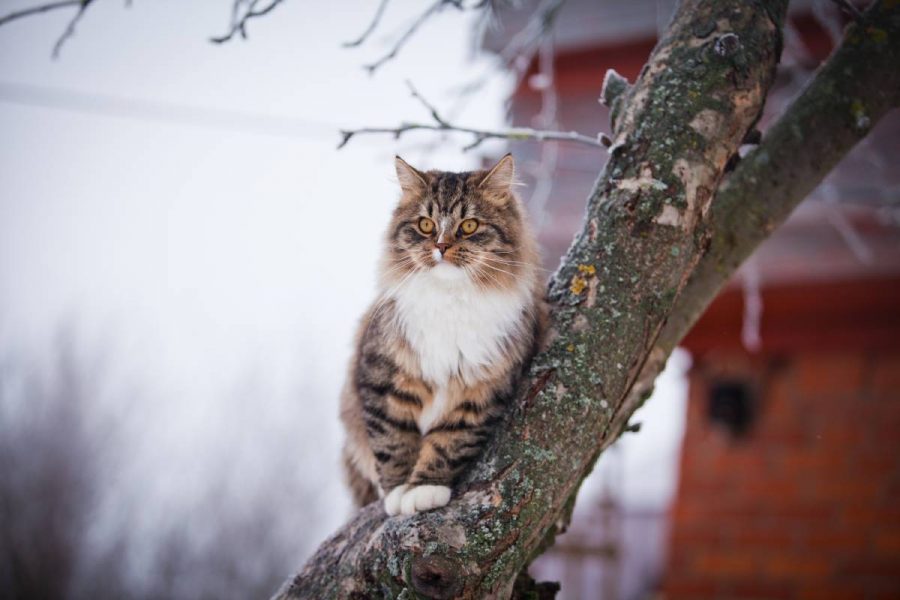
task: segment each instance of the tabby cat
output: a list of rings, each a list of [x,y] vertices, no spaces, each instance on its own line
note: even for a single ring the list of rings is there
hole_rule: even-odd
[[[523,207],[511,190],[514,180],[514,160],[508,153],[489,171],[462,172],[419,171],[396,156],[396,169],[402,193],[388,229],[380,267],[379,298],[363,317],[341,403],[341,417],[347,432],[343,459],[354,500],[359,507],[383,496],[386,513],[407,515],[447,505],[454,482],[481,450],[511,400],[519,376],[535,348],[544,323],[543,290],[536,242],[526,223]]]

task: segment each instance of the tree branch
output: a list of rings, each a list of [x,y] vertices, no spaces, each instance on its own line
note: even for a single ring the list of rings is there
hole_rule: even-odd
[[[54,45],[52,52],[52,58],[58,58],[61,50],[66,41],[74,35],[76,26],[89,6],[93,3],[94,0],[63,0],[56,2],[52,2],[8,13],[0,18],[0,26],[22,18],[44,13],[60,9],[77,7],[77,11],[68,23],[66,27]]]
[[[0,17],[0,26],[4,25],[12,21],[22,18],[63,8],[76,7],[82,5],[82,0],[63,0],[56,2],[52,2],[12,12]]]
[[[80,0],[80,5],[76,13],[69,22],[62,34],[56,42],[52,51],[52,58],[57,59],[62,48],[66,41],[74,35],[76,26],[83,16],[88,7],[95,0]]]
[[[626,400],[667,357],[656,340],[703,249],[696,240],[727,162],[759,115],[780,53],[780,32],[787,0],[760,0],[763,10],[751,9],[739,0],[683,0],[673,22],[639,78],[626,94],[615,130],[615,148],[589,199],[584,225],[549,285],[552,330],[543,350],[536,356],[512,406],[509,420],[459,487],[448,507],[411,517],[386,519],[380,504],[370,505],[318,550],[301,572],[278,593],[278,599],[346,597],[388,597],[424,595],[436,598],[509,597],[517,574],[545,541],[600,452],[618,433],[612,426],[630,407]],[[672,224],[674,210],[680,223]]]
[[[661,337],[661,344],[669,351],[687,333],[737,268],[771,232],[783,223],[794,209],[859,141],[864,138],[885,113],[900,104],[900,6],[877,0],[861,17],[861,21],[848,25],[843,42],[802,93],[767,132],[761,144],[744,158],[718,191],[709,216],[709,247],[691,277]]]
[[[387,62],[395,58],[399,52],[412,36],[430,17],[439,12],[448,6],[453,6],[458,9],[462,9],[462,0],[434,0],[412,23],[397,40],[389,52],[374,62],[363,66],[372,76],[377,70]]]
[[[379,23],[389,1],[390,0],[381,0],[380,3],[372,20],[364,32],[357,39],[342,44],[342,46],[346,48],[357,47],[364,43],[367,38],[375,29]]]
[[[473,136],[473,141],[464,147],[464,151],[475,148],[487,139],[504,139],[518,141],[526,140],[547,141],[563,141],[574,142],[602,148],[609,146],[609,140],[604,134],[600,134],[595,138],[575,132],[537,130],[529,128],[512,128],[504,130],[493,130],[472,128],[454,125],[441,116],[437,109],[422,96],[411,83],[407,82],[412,96],[416,99],[429,111],[434,123],[424,123],[406,122],[396,127],[373,127],[340,131],[342,138],[337,149],[343,148],[354,136],[361,134],[390,134],[397,138],[410,131],[423,130],[464,133]]]
[[[270,0],[268,4],[262,8],[258,9],[255,7],[263,0],[234,0],[232,11],[231,22],[228,31],[221,36],[215,37],[211,37],[210,41],[217,44],[221,44],[231,40],[236,34],[240,34],[242,39],[247,39],[247,34],[246,27],[249,20],[266,15],[276,8],[284,0]],[[243,4],[248,4],[246,9],[242,14],[240,9]]]

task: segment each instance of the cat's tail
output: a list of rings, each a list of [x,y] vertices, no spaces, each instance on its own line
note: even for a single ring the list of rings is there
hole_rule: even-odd
[[[379,499],[379,495],[375,485],[364,476],[354,463],[346,449],[343,454],[343,462],[345,475],[345,479],[350,490],[355,506],[360,508]]]

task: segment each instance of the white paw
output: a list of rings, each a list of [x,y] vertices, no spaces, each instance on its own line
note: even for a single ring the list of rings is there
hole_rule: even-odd
[[[386,513],[390,516],[394,516],[400,513],[401,507],[401,499],[409,487],[407,484],[403,484],[396,487],[389,492],[384,499],[384,506]]]
[[[449,487],[437,485],[421,485],[413,487],[404,493],[400,502],[400,512],[404,515],[411,515],[417,512],[425,511],[444,506],[450,501],[451,491]]]

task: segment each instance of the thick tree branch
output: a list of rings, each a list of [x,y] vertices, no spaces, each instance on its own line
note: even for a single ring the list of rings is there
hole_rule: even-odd
[[[767,132],[760,146],[745,157],[719,190],[712,205],[708,225],[709,247],[695,270],[661,336],[661,344],[668,352],[685,335],[737,268],[773,230],[783,223],[794,209],[856,144],[867,135],[883,115],[900,103],[900,5],[879,0],[872,5],[859,22],[848,25],[843,43],[776,123]]]
[[[625,95],[616,121],[614,150],[589,199],[584,226],[550,284],[552,332],[526,376],[509,420],[445,508],[407,518],[386,518],[380,504],[370,505],[318,550],[300,573],[281,590],[277,598],[393,597],[476,598],[510,596],[516,576],[546,539],[601,450],[618,433],[612,426],[625,409],[632,390],[644,384],[648,365],[660,365],[666,358],[656,339],[703,250],[702,225],[727,162],[760,113],[781,48],[780,32],[786,0],[761,0],[751,6],[738,0],[683,0],[674,21],[639,78]]]
[[[420,102],[429,112],[434,123],[422,123],[406,122],[396,127],[374,128],[364,128],[340,131],[342,138],[338,146],[339,149],[343,147],[357,134],[390,134],[397,138],[410,131],[423,130],[464,133],[472,136],[473,141],[462,149],[466,151],[475,148],[487,139],[504,139],[518,141],[526,140],[547,141],[562,141],[575,142],[597,147],[606,147],[610,143],[605,134],[600,134],[595,138],[574,132],[536,130],[529,128],[512,128],[504,130],[493,130],[472,128],[455,125],[442,117],[435,107],[422,96],[411,83],[407,82],[412,96]]]
[[[625,402],[611,424],[603,449],[609,446],[627,429],[630,416],[652,393],[654,381],[665,365],[665,359],[699,318],[740,265],[789,215],[886,112],[900,104],[900,71],[895,67],[900,59],[900,7],[886,9],[880,0],[872,4],[861,23],[848,27],[844,42],[780,119],[770,128],[760,146],[744,158],[718,191],[703,226],[705,233],[697,232],[709,244],[677,300],[659,336],[656,353],[645,364]]]

